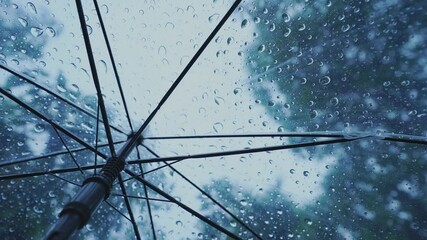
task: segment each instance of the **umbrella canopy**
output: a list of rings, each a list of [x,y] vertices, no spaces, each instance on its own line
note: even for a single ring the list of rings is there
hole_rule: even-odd
[[[427,239],[427,203],[424,196],[427,190],[427,130],[425,122],[427,115],[427,25],[426,2],[397,0],[363,1],[157,1],[35,1],[5,0],[0,3],[1,10],[0,79],[1,136],[0,155],[0,235],[6,239],[62,239],[70,237],[89,239],[300,239]]]

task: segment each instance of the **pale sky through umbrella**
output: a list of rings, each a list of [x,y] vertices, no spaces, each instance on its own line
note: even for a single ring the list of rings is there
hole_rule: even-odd
[[[232,3],[194,1],[181,6],[179,1],[147,3],[143,9],[134,9],[131,0],[121,3],[100,4],[110,41],[113,49],[134,127],[138,127],[154,108],[159,100]],[[247,45],[253,43],[253,35],[256,30],[253,23],[241,24],[252,5],[249,1],[241,5],[242,9],[228,21],[151,123],[145,134],[152,136],[243,133],[276,132],[282,125],[268,114],[264,106],[256,103],[256,98],[246,81],[250,75],[247,65]],[[187,160],[175,166],[200,186],[211,184],[213,180],[228,179],[230,183],[252,193],[254,197],[263,197],[259,189],[270,190],[280,181],[283,195],[300,204],[314,204],[315,200],[324,191],[321,187],[322,179],[327,173],[326,165],[333,165],[337,157],[331,156],[309,161],[311,155],[305,151],[297,155],[288,150],[244,156],[244,160],[239,156],[201,160]],[[50,73],[48,77],[51,86],[60,73],[67,81],[66,86],[58,86],[56,90],[68,92],[78,91],[83,95],[95,95],[74,2],[68,5],[61,1],[45,1],[45,6],[39,1],[36,5],[39,14],[51,12],[59,25],[55,35],[51,37],[43,48],[43,56],[38,60],[42,71]],[[100,78],[112,122],[128,130],[128,125],[102,35],[93,7],[86,4],[87,22],[90,26],[91,38]],[[199,140],[171,141],[164,144],[153,140],[148,144],[162,156],[240,149],[249,145],[256,147],[282,144],[284,140],[264,138],[260,139],[212,140]],[[201,209],[200,194],[183,185],[165,181],[164,185],[173,185],[172,195],[182,196],[182,201],[188,203],[197,210]],[[176,207],[164,212],[156,210],[160,216],[159,229],[178,225],[176,218],[182,211]],[[186,231],[174,230],[173,237],[187,237],[189,231],[199,232],[198,219],[187,215],[182,216]],[[49,34],[48,26],[41,26],[29,20],[29,24],[44,30],[43,34]],[[35,63],[29,61],[20,63],[19,69]],[[40,151],[39,146],[31,146],[34,152]],[[24,1],[18,1],[23,6],[32,7]],[[31,31],[31,25],[24,30]],[[277,171],[271,171],[272,165]]]

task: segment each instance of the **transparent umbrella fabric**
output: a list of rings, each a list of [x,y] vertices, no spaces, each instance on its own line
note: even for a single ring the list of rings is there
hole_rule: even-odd
[[[228,237],[246,239],[358,239],[427,239],[426,180],[426,68],[427,19],[424,1],[242,1],[229,17],[224,17],[235,1],[82,1],[86,27],[82,30],[75,1],[6,1],[2,2],[0,59],[1,109],[0,184],[1,206],[0,235],[8,239],[42,238],[56,221],[61,210],[75,195],[88,177],[99,172],[114,148],[118,152],[142,125],[148,123],[137,145],[126,159],[125,170],[113,185],[109,198],[100,205],[89,221],[74,237],[86,239],[224,239]],[[91,48],[89,52],[82,31],[88,32]]]

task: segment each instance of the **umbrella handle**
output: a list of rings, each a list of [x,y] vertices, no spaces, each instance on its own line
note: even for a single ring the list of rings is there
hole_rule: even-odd
[[[89,220],[91,216],[96,210],[102,202],[108,198],[112,187],[112,184],[124,168],[125,162],[115,157],[109,158],[106,164],[102,169],[99,175],[95,175],[90,177],[85,180],[82,187],[74,197],[72,201],[65,205],[59,215],[59,219],[56,223],[50,230],[44,240],[58,240],[67,239],[73,235],[77,230],[82,228]]]

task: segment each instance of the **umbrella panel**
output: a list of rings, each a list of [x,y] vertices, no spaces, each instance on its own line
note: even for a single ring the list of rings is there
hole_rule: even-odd
[[[360,84],[353,79],[365,78],[359,74],[349,77],[342,75],[333,66],[336,46],[349,45],[352,50],[346,52],[345,66],[357,66],[352,61],[351,53],[358,52],[362,67],[371,64],[369,58],[364,60],[362,51],[363,47],[359,42],[372,42],[372,47],[379,47],[383,37],[375,38],[376,30],[368,31],[368,27],[348,24],[350,28],[346,30],[347,24],[343,19],[351,17],[359,17],[358,3],[349,3],[355,14],[350,14],[345,5],[334,5],[334,11],[325,10],[328,5],[321,6],[313,2],[292,5],[285,2],[276,6],[249,2],[240,11],[248,10],[248,15],[234,18],[219,35],[205,54],[203,59],[197,63],[198,68],[193,68],[183,83],[154,119],[148,130],[151,136],[229,133],[240,133],[293,130],[346,130],[351,133],[354,129],[372,132],[385,130],[420,135],[424,131],[420,122],[423,116],[422,109],[415,113],[410,111],[426,96],[421,92],[414,93],[414,89],[421,89],[419,80],[424,76],[414,63],[408,71],[416,78],[408,84],[402,75],[396,76],[390,84],[377,80],[386,71],[378,71],[379,67],[364,69],[368,80]],[[367,236],[378,236],[375,231],[362,226],[373,219],[390,218],[393,222],[376,227],[391,236],[400,234],[392,227],[401,228],[409,225],[410,229],[418,230],[423,217],[415,214],[414,209],[398,207],[402,199],[412,206],[422,206],[421,191],[422,187],[418,188],[420,176],[424,171],[425,150],[423,147],[396,143],[383,143],[372,138],[356,143],[347,143],[335,146],[303,149],[297,152],[275,152],[248,155],[245,159],[231,157],[182,161],[175,164],[188,176],[198,180],[197,184],[218,195],[230,187],[230,193],[223,193],[224,203],[231,202],[232,209],[239,210],[239,217],[262,228],[257,230],[267,237],[300,236],[308,237],[333,236],[337,233],[343,236],[360,234]],[[196,18],[189,13],[197,9],[197,16],[205,20],[199,24],[215,21],[216,13],[209,11],[204,18],[198,7],[190,6],[186,8],[177,8],[165,12],[161,21],[165,21],[174,14],[187,14],[181,25],[170,22],[160,22],[144,29],[154,33],[146,38],[147,44],[144,48],[157,70],[161,64],[169,66],[160,75],[144,76],[152,66],[138,68],[130,65],[145,62],[125,59],[129,55],[122,49],[118,51],[119,61],[129,65],[123,72],[133,71],[134,78],[142,79],[152,89],[132,100],[139,104],[130,105],[133,124],[138,126],[153,108],[170,82],[165,80],[173,79],[189,59],[179,52],[174,56],[156,58],[152,56],[171,54],[170,47],[166,43],[151,41],[150,37],[154,38],[156,29],[160,26],[162,30],[174,32],[187,24],[185,19]],[[72,80],[64,86],[53,81],[46,85],[68,98],[74,83],[83,92],[82,95],[95,96],[88,65],[83,48],[75,48],[83,45],[76,14],[66,10],[67,23],[72,22],[71,27],[63,32],[69,32],[77,40],[67,41],[68,47],[52,47],[62,41],[46,43],[47,47],[38,47],[40,51],[44,48],[62,51],[53,57],[49,51],[42,55],[51,72],[40,75],[59,76],[55,66],[63,61],[62,56],[67,56],[69,69],[60,67]],[[273,139],[250,143],[246,140],[234,141],[207,141],[202,144],[193,140],[176,147],[172,140],[168,143],[152,142],[150,147],[166,156],[193,153],[202,153],[211,149],[210,144],[223,151],[221,146],[234,147],[260,146],[275,141],[281,145],[284,141]],[[135,22],[144,22],[143,18],[137,19],[137,15],[146,17],[163,8],[152,2],[146,11],[137,10],[111,4],[100,5],[104,15],[114,14],[114,18],[124,19],[124,15],[134,16]],[[104,88],[107,95],[106,101],[114,123],[128,131],[120,94]],[[416,21],[409,17],[418,12],[422,3],[411,3],[416,7],[408,7],[399,1],[397,6],[376,12],[369,20],[374,22],[386,15],[393,16],[395,11],[410,21]],[[104,53],[100,29],[92,26],[97,25],[95,11],[87,11],[87,20],[91,25],[91,37],[96,44],[95,52],[96,58],[109,59]],[[267,31],[271,32],[271,39],[283,39],[275,36],[284,32],[288,27],[294,35],[285,42],[289,47],[290,53],[284,59],[280,59],[281,48],[276,43],[267,41],[257,36]],[[328,32],[314,32],[318,29],[311,19],[317,16],[326,16],[343,22],[325,22],[331,25],[337,24],[336,28],[332,27],[332,33],[340,36],[330,42]],[[220,222],[227,228],[246,236],[243,228],[234,225],[222,212],[209,209],[213,205],[207,205],[204,212]],[[148,180],[157,184],[160,180],[167,179],[166,183],[177,182],[178,174],[164,168]],[[108,74],[110,67],[107,60],[97,62],[98,69],[106,69],[102,78],[108,87],[117,89],[114,79]],[[23,54],[19,65],[11,59],[8,63],[22,72],[26,72],[25,68],[31,69],[30,74],[37,73],[30,60],[25,60],[27,55]],[[202,169],[225,169],[229,169],[228,174],[233,177],[230,183],[209,183],[216,178],[223,179],[218,171],[207,171]],[[282,226],[281,216],[285,212],[289,212],[286,229],[294,229],[285,233],[276,230],[270,230],[268,226]],[[401,99],[407,103],[404,107],[391,101],[392,105],[385,105],[385,112],[378,111],[378,105],[390,98]],[[203,40],[203,32],[189,42],[187,34],[182,36],[186,41],[176,41],[188,46],[196,46],[197,39]],[[254,208],[274,208],[265,215],[251,214],[251,210],[245,210],[246,206]],[[404,30],[396,28],[390,31],[398,31],[403,36],[397,41],[397,45],[404,45],[405,36],[418,30]],[[152,207],[176,212],[180,216],[185,214],[175,206],[166,207],[156,203]],[[126,217],[131,218],[122,200],[113,203]],[[104,219],[97,219],[94,223],[101,225],[95,233],[99,236],[108,224]],[[34,16],[26,18],[32,20],[37,13],[30,4],[24,3],[17,6],[32,12]],[[137,205],[136,200],[130,199],[130,205],[135,211],[138,218],[143,208]],[[128,80],[125,89],[138,89],[146,87]],[[119,49],[123,40],[128,40],[126,33],[121,39],[112,41],[113,49]],[[397,68],[399,63],[392,58],[384,58],[385,65]],[[346,87],[354,93],[345,96],[340,96],[330,89],[339,89],[341,93]],[[65,179],[78,182],[80,172],[66,174]],[[160,210],[163,220],[156,221],[156,224],[177,220],[168,216]],[[328,200],[332,199],[336,202],[345,202],[345,207],[336,207],[328,205]],[[324,193],[317,195],[310,190],[313,184],[321,187]],[[268,183],[272,179],[281,179],[286,182],[284,191],[276,182]],[[168,225],[165,229],[171,228],[165,236],[181,231],[175,221],[176,229]],[[132,225],[125,221],[124,228],[125,234],[132,234]],[[38,31],[28,28],[33,37],[42,37],[40,42],[49,31],[47,27],[41,36],[33,36]],[[115,213],[103,205],[97,214]],[[194,231],[203,234],[199,237],[216,235],[209,230]],[[355,221],[343,222],[338,216],[342,213]],[[182,187],[187,183],[180,181],[182,191],[197,192],[192,188]],[[256,201],[249,198],[259,195],[260,188],[268,197],[259,197]],[[324,59],[319,65],[309,64],[311,59]],[[116,25],[106,22],[109,28],[120,34]],[[247,61],[251,61],[249,74],[243,71]],[[50,112],[37,105],[33,107],[45,114]],[[124,134],[114,133],[115,139],[123,140]],[[206,80],[206,72],[213,72],[215,77]],[[148,153],[139,158],[134,152],[130,159],[144,159]],[[376,5],[368,5],[365,9],[381,9]],[[287,202],[288,200],[292,203],[277,207],[277,202]],[[389,174],[394,174],[393,181],[385,181]],[[72,159],[68,155],[66,165],[72,165]],[[172,193],[180,188],[165,187]],[[120,194],[121,190],[116,183],[114,191]],[[296,39],[309,39],[296,45]],[[158,197],[160,196],[148,190],[149,196]],[[52,0],[52,4],[46,8],[54,9],[56,3]],[[332,223],[323,221],[328,217],[334,219]],[[180,47],[184,53],[190,53],[186,47]],[[157,167],[155,163],[146,168],[150,170]],[[222,66],[218,69],[208,69],[213,65]],[[96,113],[97,106],[92,104],[92,112]],[[360,37],[366,41],[349,41]],[[313,92],[307,91],[309,85],[315,88]],[[77,130],[79,137],[84,138],[84,133]],[[147,231],[141,231],[144,236],[151,237]],[[316,42],[310,40],[310,35],[317,37]],[[131,169],[137,172],[139,167],[132,165]],[[128,103],[128,96],[136,95],[126,90]],[[234,189],[241,184],[244,191]],[[93,157],[83,157],[84,161],[93,159]],[[239,60],[233,59],[232,55],[240,56]],[[269,176],[271,171],[280,176]],[[157,85],[159,78],[164,86]],[[74,79],[76,73],[84,74]],[[124,24],[119,27],[136,25],[133,23],[128,25]],[[382,54],[387,50],[376,49]],[[376,28],[384,28],[381,22]],[[347,175],[352,172],[357,173],[351,177]],[[362,153],[375,152],[370,156]],[[12,4],[6,8],[16,9]],[[65,136],[66,142],[73,142]],[[348,202],[346,196],[353,196]],[[392,213],[381,217],[387,211]],[[410,128],[402,128],[409,123]],[[382,21],[395,21],[391,18]],[[297,198],[300,189],[301,199]],[[277,76],[285,70],[286,74]],[[394,89],[389,86],[400,85]],[[284,174],[290,179],[284,180]],[[107,233],[112,237],[116,233]],[[344,18],[339,14],[344,11]],[[381,89],[380,94],[374,89]],[[375,198],[378,203],[370,201]],[[237,117],[236,112],[243,114]],[[381,114],[388,116],[382,119]],[[375,185],[382,183],[381,188]],[[216,4],[208,5],[208,9]],[[254,8],[262,10],[262,14]],[[315,46],[313,51],[309,46]],[[72,108],[66,108],[70,113]],[[69,143],[73,148],[75,143]],[[330,210],[336,208],[336,213]],[[407,212],[412,213],[409,218]],[[385,211],[379,211],[385,207]],[[240,39],[251,39],[246,41]]]

